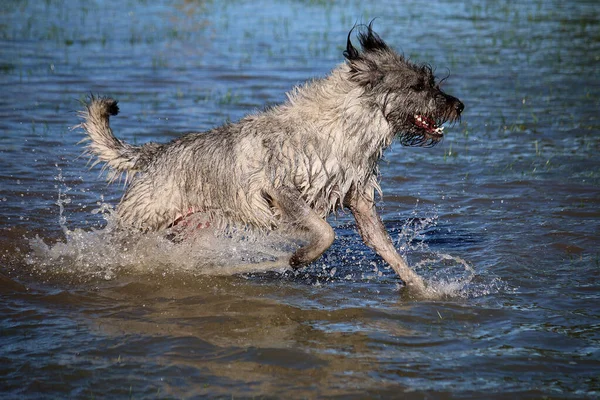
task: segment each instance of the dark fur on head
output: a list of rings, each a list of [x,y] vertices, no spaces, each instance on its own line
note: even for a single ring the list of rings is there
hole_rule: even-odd
[[[344,55],[350,67],[350,79],[365,88],[364,96],[371,99],[373,106],[378,107],[395,131],[400,142],[408,146],[432,146],[439,142],[443,136],[441,125],[448,121],[458,121],[465,106],[458,99],[443,92],[436,81],[432,67],[427,64],[415,64],[390,48],[372,28],[373,21],[367,26],[361,25],[358,38],[362,51],[356,50],[351,41],[351,35],[356,26],[348,34],[347,45]]]

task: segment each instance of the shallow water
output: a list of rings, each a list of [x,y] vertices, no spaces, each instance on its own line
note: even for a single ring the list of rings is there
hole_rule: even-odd
[[[3,92],[0,102],[0,398],[358,397],[592,398],[600,392],[600,238],[600,119],[600,10],[595,1],[498,3],[493,1],[367,2],[286,1],[282,2],[138,1],[112,2],[83,0],[75,2],[4,1],[0,6],[0,82]],[[123,238],[112,230],[110,211],[122,192],[122,184],[109,185],[81,157],[80,132],[72,130],[81,101],[89,92],[116,96],[122,113],[111,121],[118,136],[132,143],[169,140],[186,131],[207,129],[285,99],[285,92],[299,82],[325,74],[340,61],[348,29],[356,22],[375,18],[375,27],[387,42],[415,60],[432,64],[440,77],[450,74],[444,88],[467,105],[461,123],[447,129],[445,141],[432,149],[392,147],[381,164],[383,196],[380,206],[386,225],[410,264],[440,292],[436,300],[413,299],[390,269],[361,243],[350,216],[331,217],[338,239],[319,261],[297,272],[284,270],[239,274],[247,260],[275,258],[292,245],[273,237],[264,241],[198,238],[195,246],[178,245],[158,237]]]

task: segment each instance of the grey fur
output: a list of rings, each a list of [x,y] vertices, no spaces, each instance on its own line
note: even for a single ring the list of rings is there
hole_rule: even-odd
[[[89,139],[87,150],[112,170],[109,180],[125,172],[129,185],[118,207],[118,214],[122,225],[144,231],[165,229],[194,212],[208,213],[223,226],[245,226],[260,230],[291,229],[305,234],[309,242],[286,261],[294,267],[306,264],[318,258],[334,241],[334,232],[324,218],[338,208],[347,207],[353,212],[360,233],[365,243],[376,250],[396,271],[406,284],[420,291],[426,289],[422,279],[411,270],[397,253],[374,208],[375,193],[379,191],[377,162],[396,136],[405,145],[430,146],[442,139],[442,123],[459,119],[464,106],[459,100],[440,91],[429,66],[414,64],[388,47],[369,25],[358,34],[362,49],[358,50],[352,45],[349,34],[345,56],[347,60],[324,78],[314,80],[292,90],[285,103],[203,133],[190,133],[165,144],[148,143],[142,146],[133,146],[116,139],[109,125],[109,116],[118,114],[117,102],[109,98],[93,97],[81,115],[84,121],[80,124]]]

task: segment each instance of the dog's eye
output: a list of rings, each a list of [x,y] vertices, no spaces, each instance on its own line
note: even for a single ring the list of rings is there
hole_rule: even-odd
[[[418,83],[411,86],[411,88],[415,91],[420,92],[418,91],[423,91],[424,89],[425,88],[423,83],[421,82]]]

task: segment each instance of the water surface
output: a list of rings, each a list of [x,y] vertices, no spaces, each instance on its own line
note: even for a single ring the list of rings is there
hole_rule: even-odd
[[[600,238],[600,121],[600,10],[595,1],[500,3],[492,1],[362,2],[127,1],[120,3],[82,0],[65,2],[4,1],[0,7],[0,85],[0,333],[0,393],[3,398],[61,398],[344,397],[593,398],[600,392]],[[78,144],[82,133],[69,128],[78,122],[79,102],[91,92],[118,97],[122,113],[111,121],[118,136],[132,143],[170,140],[185,132],[205,130],[285,99],[285,92],[298,83],[327,74],[342,58],[347,33],[357,20],[367,22],[376,16],[375,28],[388,43],[415,61],[431,63],[439,77],[450,76],[443,87],[467,105],[461,123],[446,129],[446,140],[432,149],[392,147],[381,164],[383,196],[379,205],[388,230],[413,267],[445,293],[436,301],[408,297],[394,273],[360,241],[352,219],[344,214],[331,218],[338,239],[319,261],[296,273],[235,274],[235,267],[249,257],[286,251],[281,246],[249,241],[204,242],[196,249],[182,248],[156,237],[121,238],[112,230],[110,211],[122,193],[122,184],[107,185],[97,168],[90,170]]]

